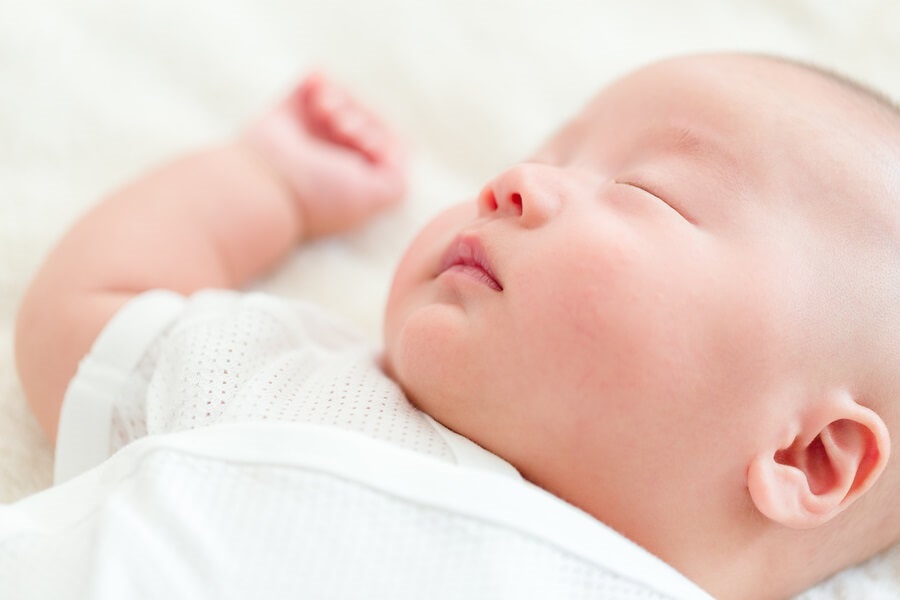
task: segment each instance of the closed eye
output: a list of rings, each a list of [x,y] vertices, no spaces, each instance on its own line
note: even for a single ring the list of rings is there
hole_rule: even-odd
[[[676,213],[683,219],[689,223],[696,226],[697,224],[695,220],[681,209],[676,207],[673,203],[664,198],[661,194],[651,191],[645,184],[639,184],[629,180],[616,180],[615,182],[618,184],[629,186],[653,197],[667,206]]]

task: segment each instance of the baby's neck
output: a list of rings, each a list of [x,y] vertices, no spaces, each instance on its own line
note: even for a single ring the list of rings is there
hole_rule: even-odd
[[[810,530],[791,529],[771,523],[758,514],[750,513],[744,523],[736,523],[730,532],[724,530],[721,535],[702,534],[691,540],[659,550],[659,556],[668,562],[716,598],[723,600],[751,600],[780,599],[792,597],[806,590],[832,575],[863,560],[873,553],[868,544],[863,547],[859,544],[860,536],[846,534],[847,524],[838,523]],[[836,545],[835,540],[844,542]]]

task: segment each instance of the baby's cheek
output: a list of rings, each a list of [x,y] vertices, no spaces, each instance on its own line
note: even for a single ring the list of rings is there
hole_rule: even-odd
[[[551,311],[560,335],[573,337],[577,340],[589,340],[600,343],[607,339],[604,333],[621,321],[624,313],[644,298],[644,290],[640,289],[638,278],[641,267],[636,259],[616,247],[609,247],[593,252],[576,252],[561,256],[559,264],[549,270],[545,287],[545,310]]]
[[[559,263],[545,267],[545,272],[537,275],[544,283],[533,286],[534,293],[526,299],[529,304],[525,311],[531,314],[529,337],[540,339],[547,354],[544,360],[559,377],[585,385],[621,376],[626,361],[638,359],[647,345],[654,343],[653,305],[664,293],[658,282],[654,283],[654,276],[641,262],[640,252],[628,252],[626,248],[609,244],[602,247],[585,245],[559,254]]]

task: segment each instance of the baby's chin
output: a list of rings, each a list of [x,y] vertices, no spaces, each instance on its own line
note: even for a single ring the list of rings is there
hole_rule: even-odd
[[[420,401],[420,394],[426,391],[422,389],[422,377],[417,377],[421,370],[416,367],[415,360],[411,360],[410,353],[415,354],[402,339],[404,334],[402,326],[391,327],[398,322],[386,320],[384,331],[383,349],[376,359],[380,370],[398,386],[408,401],[416,408],[430,414]]]

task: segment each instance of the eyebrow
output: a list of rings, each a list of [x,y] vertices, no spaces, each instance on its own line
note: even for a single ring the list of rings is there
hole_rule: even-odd
[[[651,129],[647,131],[646,135],[651,146],[655,152],[685,156],[714,166],[724,174],[733,176],[738,169],[739,162],[722,137],[699,129],[694,126],[683,124],[670,124],[660,128]]]
[[[657,145],[666,150],[674,150],[685,154],[705,156],[718,153],[720,144],[707,134],[701,133],[695,128],[683,125],[671,125],[663,128],[650,131]]]

